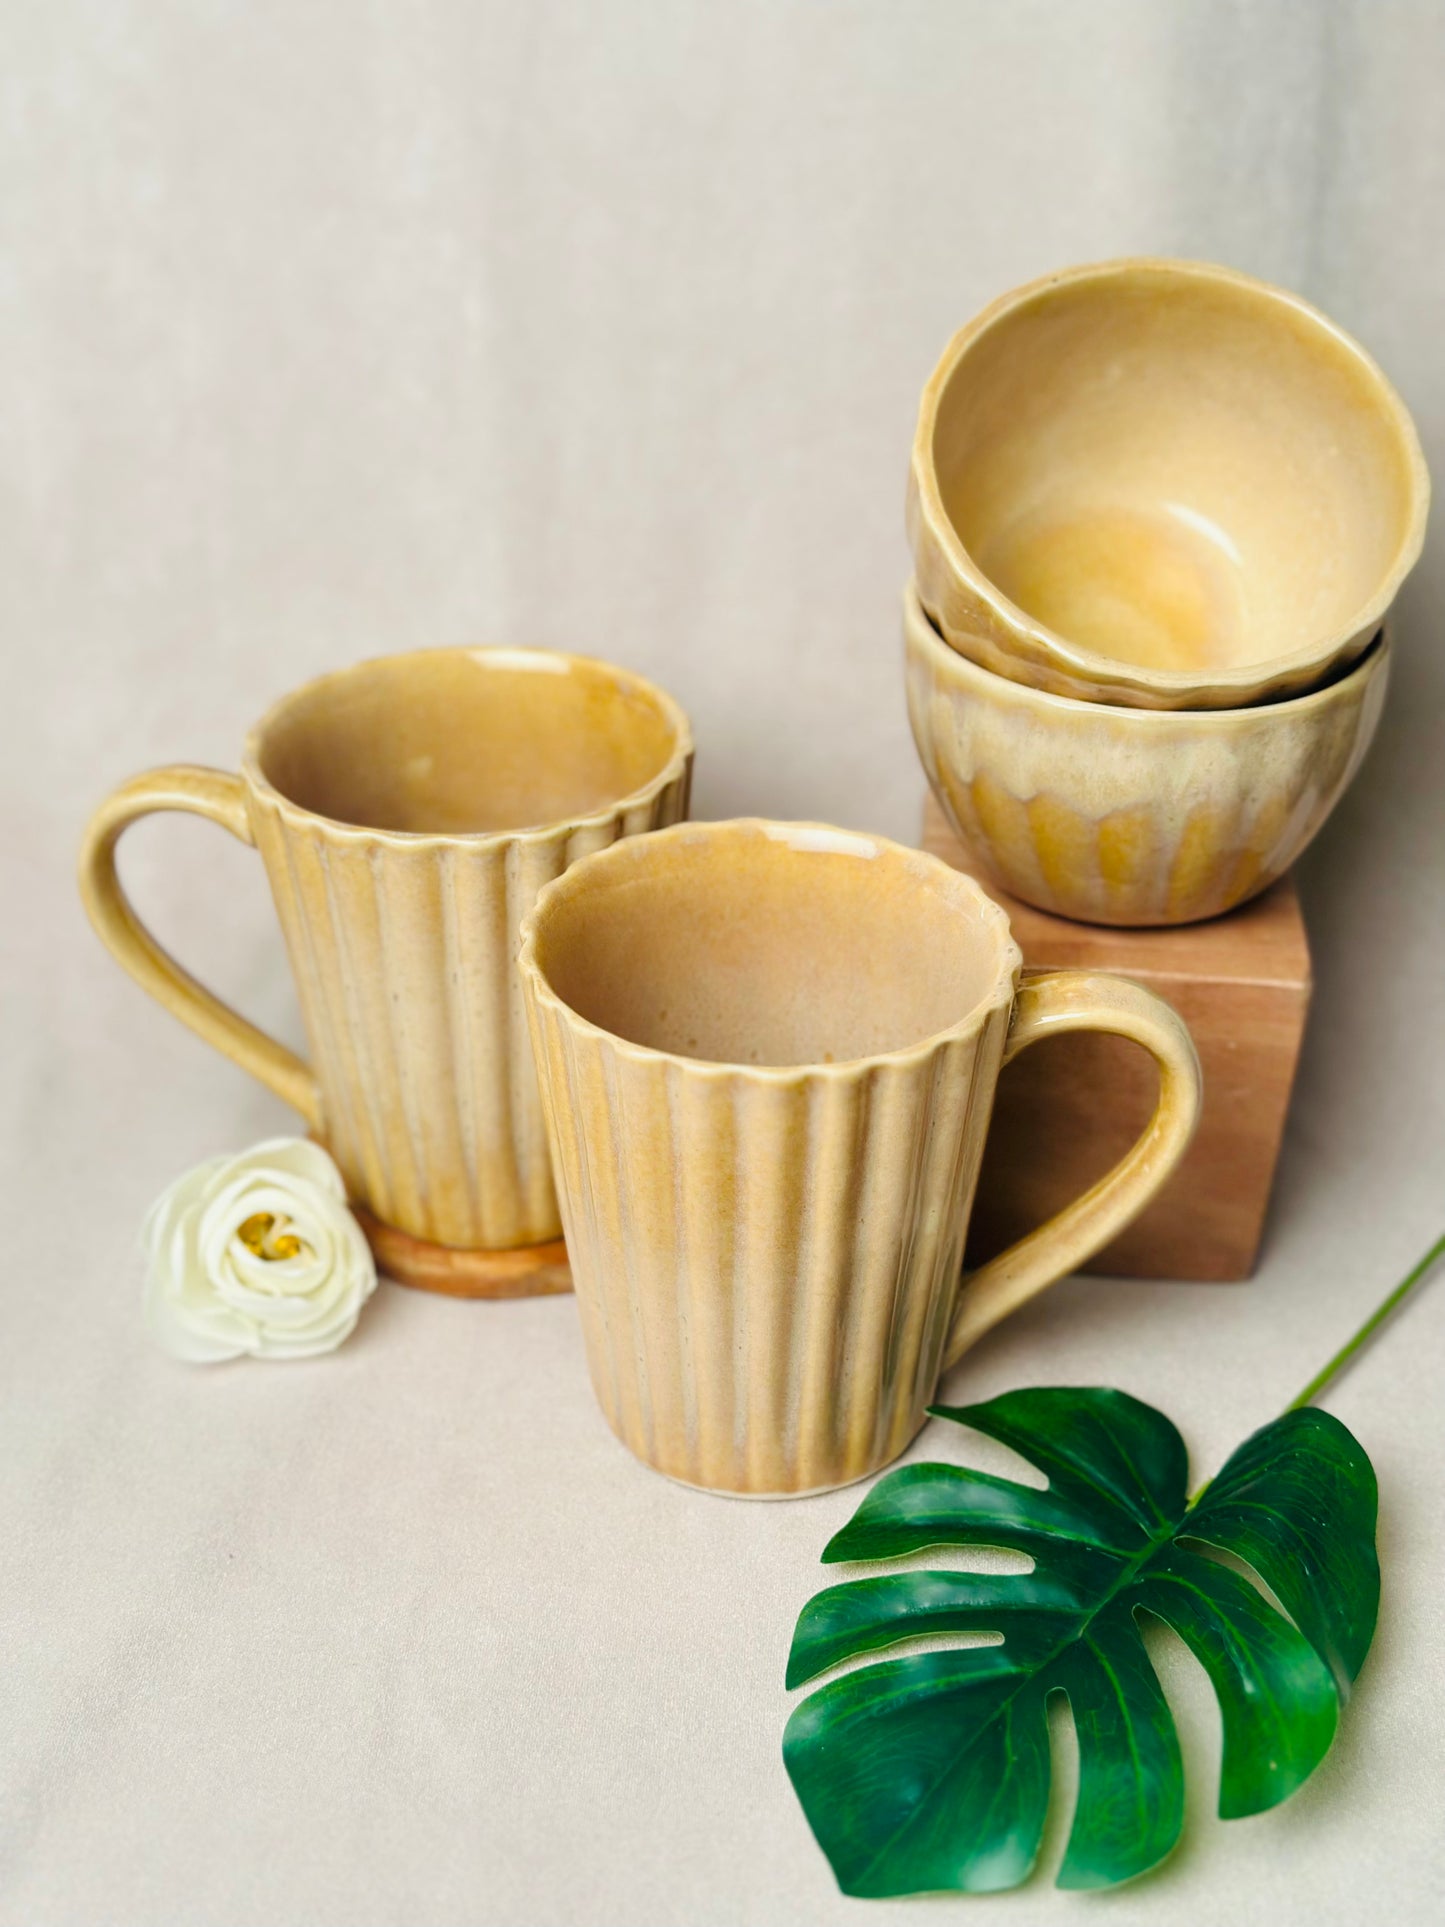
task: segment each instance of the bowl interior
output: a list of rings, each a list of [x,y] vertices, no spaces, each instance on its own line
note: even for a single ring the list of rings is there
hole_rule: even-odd
[[[603,1030],[641,1046],[714,1063],[778,1066],[842,1062],[910,1047],[964,1020],[995,990],[1014,960],[1005,918],[973,885],[933,859],[869,837],[813,825],[700,824],[624,841],[575,868],[547,893],[536,911],[533,956],[538,969],[564,1004]]]
[[[1098,654],[1144,668],[1190,671],[1242,667],[1348,636],[1392,572],[1414,522],[1416,479],[1400,405],[1367,358],[1320,317],[1260,285],[1162,265],[1113,271],[1044,288],[983,327],[959,359],[938,401],[932,452],[945,512],[977,568],[1036,623]]]
[[[548,825],[590,815],[636,792],[662,773],[679,746],[676,720],[648,684],[599,662],[528,650],[430,650],[368,662],[318,680],[283,700],[262,723],[254,746],[261,771],[274,788],[300,807],[339,822],[380,830],[440,834],[504,832]]]

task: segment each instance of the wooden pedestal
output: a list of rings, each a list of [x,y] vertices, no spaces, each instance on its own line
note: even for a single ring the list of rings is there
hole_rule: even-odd
[[[1197,1046],[1205,1080],[1201,1123],[1191,1150],[1156,1202],[1085,1269],[1109,1275],[1238,1282],[1253,1272],[1279,1150],[1310,997],[1309,951],[1295,887],[1289,877],[1226,917],[1202,924],[1155,930],[1117,929],[1069,922],[1011,899],[980,874],[980,881],[1007,910],[1027,966],[1101,969],[1136,979],[1165,997],[1183,1015]],[[1125,1040],[1078,1033],[1039,1044],[1022,1055],[1002,1076],[970,1231],[968,1263],[978,1264],[1036,1225],[1104,1173],[1142,1129],[1153,1101],[1154,1071],[1142,1050]],[[931,793],[924,809],[923,847],[963,871],[973,867]]]

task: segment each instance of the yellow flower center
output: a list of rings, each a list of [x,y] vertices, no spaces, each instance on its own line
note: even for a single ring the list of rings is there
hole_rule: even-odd
[[[299,1256],[303,1249],[302,1241],[291,1231],[277,1231],[277,1219],[271,1213],[259,1212],[250,1216],[237,1227],[236,1235],[253,1254],[268,1262],[287,1260]]]

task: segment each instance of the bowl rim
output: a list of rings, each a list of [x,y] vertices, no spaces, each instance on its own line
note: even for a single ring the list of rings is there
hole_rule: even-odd
[[[905,645],[909,651],[933,652],[945,672],[967,680],[972,677],[985,687],[999,685],[1019,701],[1066,713],[1102,716],[1146,729],[1201,723],[1222,728],[1267,727],[1274,719],[1289,720],[1332,705],[1388,667],[1392,654],[1391,624],[1383,620],[1355,660],[1324,684],[1288,698],[1229,707],[1151,708],[1061,695],[992,670],[952,647],[922,602],[915,579],[910,578],[903,592]]]
[[[1125,256],[1063,269],[1037,278],[996,298],[954,333],[923,389],[912,450],[911,489],[925,533],[954,577],[987,606],[1005,630],[1025,640],[1024,660],[1123,692],[1136,689],[1142,697],[1171,696],[1174,708],[1231,708],[1257,701],[1276,683],[1296,681],[1313,670],[1320,675],[1362,631],[1372,636],[1422,553],[1431,494],[1429,475],[1414,419],[1381,367],[1356,339],[1304,298],[1256,277],[1219,264],[1165,256]],[[1155,670],[1089,649],[1035,619],[1003,593],[976,563],[944,508],[933,454],[940,400],[969,350],[1007,316],[1066,287],[1123,280],[1137,275],[1219,284],[1244,292],[1264,306],[1286,307],[1342,349],[1371,385],[1394,432],[1408,474],[1409,512],[1394,558],[1372,595],[1326,638],[1285,653],[1218,671]],[[916,566],[921,564],[919,529],[912,532]],[[944,645],[970,659],[943,631]],[[1123,701],[1114,707],[1148,707]]]

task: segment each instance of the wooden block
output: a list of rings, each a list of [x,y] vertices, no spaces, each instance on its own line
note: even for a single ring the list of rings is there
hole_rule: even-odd
[[[1076,967],[1108,971],[1138,980],[1165,997],[1186,1020],[1200,1055],[1204,1084],[1202,1120],[1190,1153],[1153,1205],[1085,1269],[1104,1274],[1183,1280],[1240,1281],[1253,1274],[1308,1009],[1311,981],[1308,944],[1294,884],[1288,876],[1240,910],[1206,923],[1154,930],[1112,928],[1071,922],[1019,903],[980,874],[980,881],[1007,910],[1027,967]],[[969,1237],[968,1263],[980,1263],[1050,1215],[1104,1173],[1143,1128],[1153,1102],[1156,1075],[1144,1051],[1123,1039],[1076,1033],[1033,1046],[1008,1068],[1001,1080]],[[924,807],[923,847],[963,871],[975,868],[931,793]]]

